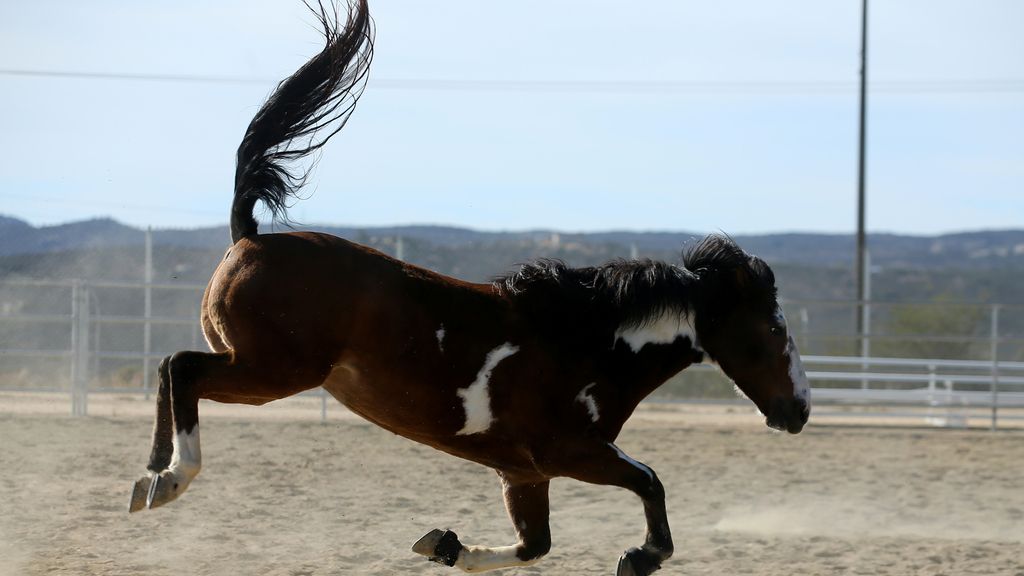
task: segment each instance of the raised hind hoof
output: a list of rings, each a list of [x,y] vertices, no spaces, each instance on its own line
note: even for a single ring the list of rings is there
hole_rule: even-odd
[[[654,553],[635,547],[626,551],[620,558],[617,567],[616,576],[646,576],[653,573],[660,568],[660,560]]]
[[[153,476],[147,475],[135,481],[133,485],[128,512],[133,513],[142,510],[146,508],[148,494],[152,483]]]
[[[166,470],[158,475],[153,477],[148,490],[146,498],[146,507],[149,509],[157,508],[174,500],[180,496],[185,490],[191,480],[183,477],[170,470]]]
[[[449,530],[434,529],[416,542],[412,548],[413,552],[425,556],[431,561],[450,566],[454,566],[463,547],[456,533]]]

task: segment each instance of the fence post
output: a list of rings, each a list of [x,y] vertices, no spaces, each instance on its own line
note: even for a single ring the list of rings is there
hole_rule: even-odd
[[[72,416],[87,416],[88,386],[90,360],[89,351],[90,319],[89,311],[89,291],[87,286],[80,281],[76,280],[73,285],[73,307],[72,311],[73,321],[72,344]]]
[[[76,398],[75,398],[78,382],[78,372],[79,368],[78,357],[78,333],[79,321],[78,317],[79,313],[79,292],[81,289],[79,280],[73,280],[71,285],[70,336],[70,346],[69,348],[70,356],[69,390],[70,394],[71,416],[76,415]]]
[[[151,342],[152,291],[153,270],[152,261],[152,236],[151,227],[148,227],[145,235],[144,306],[143,361],[143,379],[144,397],[147,402],[150,398],[151,381],[150,364]]]
[[[998,424],[998,412],[999,374],[998,352],[999,344],[999,320],[1000,304],[993,304],[991,314],[991,359],[992,363],[991,370],[991,430],[996,431]]]

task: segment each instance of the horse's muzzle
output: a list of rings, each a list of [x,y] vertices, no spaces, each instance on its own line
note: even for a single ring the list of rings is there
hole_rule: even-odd
[[[786,399],[778,398],[772,401],[766,422],[770,428],[795,434],[799,433],[807,422],[810,414],[810,406],[808,400],[801,398]]]

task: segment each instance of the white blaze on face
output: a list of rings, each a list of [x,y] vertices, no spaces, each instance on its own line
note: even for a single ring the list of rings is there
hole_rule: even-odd
[[[464,427],[455,434],[464,435],[474,434],[486,431],[490,426],[493,420],[488,387],[493,370],[501,361],[518,352],[519,348],[509,343],[505,343],[491,351],[487,356],[473,383],[469,387],[457,390],[457,395],[462,398],[466,415],[466,421]]]
[[[680,313],[667,311],[660,316],[647,322],[642,326],[626,328],[620,328],[615,334],[615,339],[624,341],[635,354],[648,344],[671,344],[679,337],[688,337],[692,345],[697,346],[696,334],[688,312]]]
[[[809,406],[810,400],[810,385],[803,367],[801,359],[793,338],[789,336],[789,340],[785,352],[789,362],[789,375],[794,387],[794,397],[805,400]]]
[[[592,421],[593,422],[597,422],[599,418],[599,408],[595,398],[589,394],[589,390],[597,384],[595,383],[591,383],[584,387],[574,400],[581,403],[585,406]]]
[[[793,392],[795,397],[810,402],[810,387],[794,340],[790,334],[784,353],[789,363],[789,376],[794,388]],[[785,317],[781,307],[776,307],[776,320],[784,327],[788,329]]]

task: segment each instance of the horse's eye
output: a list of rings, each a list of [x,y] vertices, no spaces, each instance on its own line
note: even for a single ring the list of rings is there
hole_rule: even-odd
[[[779,336],[783,334],[783,330],[782,328],[777,326],[774,326],[770,328],[770,332],[772,335]]]

